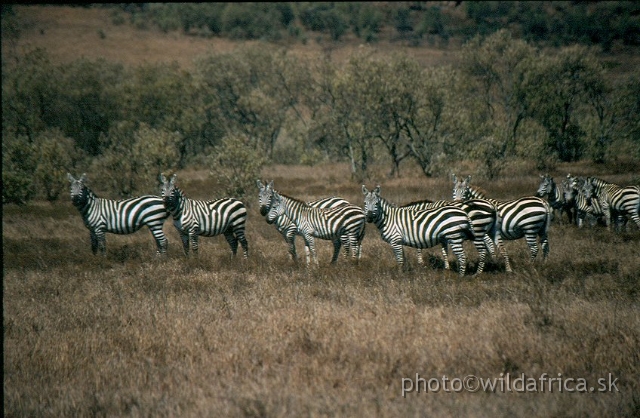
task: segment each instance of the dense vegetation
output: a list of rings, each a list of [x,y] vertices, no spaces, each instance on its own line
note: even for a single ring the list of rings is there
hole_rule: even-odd
[[[23,203],[34,198],[57,199],[65,185],[64,172],[100,172],[100,187],[122,197],[152,191],[157,173],[190,167],[207,167],[228,180],[229,192],[243,197],[264,162],[315,164],[324,160],[349,162],[354,178],[366,179],[372,166],[386,164],[389,175],[398,175],[407,160],[417,164],[426,176],[448,174],[461,160],[479,161],[481,174],[495,179],[509,162],[523,158],[534,159],[539,169],[550,169],[559,161],[640,162],[640,72],[636,69],[614,76],[593,47],[573,45],[549,49],[534,40],[514,37],[507,28],[486,35],[478,24],[473,36],[454,52],[457,65],[422,66],[408,54],[382,54],[365,45],[344,64],[325,57],[302,57],[275,43],[263,43],[231,52],[201,55],[192,70],[173,64],[146,64],[130,67],[100,59],[54,64],[46,50],[35,48],[2,61],[3,202]],[[357,16],[407,12],[407,23],[419,12],[431,17],[423,3],[396,6],[361,3],[288,3],[251,5],[219,3],[213,4],[176,4],[115,7],[112,12],[159,24],[168,18],[180,19],[182,31],[205,25],[188,19],[207,18],[222,22],[214,32],[231,37],[231,21],[240,26],[242,20],[229,17],[267,13],[283,25],[303,24],[320,34],[324,30],[317,13],[339,14],[352,23]],[[516,2],[509,6],[463,2],[468,16],[486,19],[513,13],[512,7],[547,9],[547,3]],[[15,19],[9,6],[3,9],[3,37],[19,36]],[[615,12],[633,17],[632,3],[620,2]],[[564,9],[581,10],[587,6],[579,4]],[[375,27],[389,25],[388,15]]]

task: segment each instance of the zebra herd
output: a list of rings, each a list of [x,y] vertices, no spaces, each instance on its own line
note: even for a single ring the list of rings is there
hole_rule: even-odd
[[[465,275],[467,260],[463,244],[464,240],[471,240],[479,255],[476,275],[483,272],[488,254],[495,257],[498,252],[504,257],[506,272],[513,272],[503,241],[525,238],[532,262],[536,257],[541,246],[544,259],[549,255],[548,233],[554,214],[561,219],[565,212],[569,220],[582,226],[583,220],[603,218],[607,226],[624,225],[630,217],[640,228],[640,199],[638,186],[621,187],[594,177],[575,177],[568,174],[559,187],[549,175],[542,176],[536,195],[507,200],[498,200],[486,197],[480,189],[471,185],[471,175],[459,180],[454,174],[452,200],[421,200],[399,206],[382,197],[380,184],[370,191],[363,184],[364,206],[360,207],[336,196],[306,202],[276,191],[273,182],[256,181],[261,215],[283,235],[292,259],[297,260],[295,236],[300,235],[304,238],[307,265],[318,264],[314,239],[330,240],[333,244],[334,250],[331,262],[336,264],[341,249],[356,262],[361,259],[366,223],[373,223],[393,250],[398,268],[404,268],[404,247],[416,248],[419,263],[423,264],[421,249],[441,246],[445,269],[450,269],[448,254],[449,247],[457,258],[460,276]],[[171,215],[175,227],[181,238],[185,255],[198,252],[198,237],[224,235],[235,257],[240,244],[244,258],[248,258],[248,245],[245,235],[247,212],[245,205],[237,198],[224,198],[208,201],[190,199],[176,186],[176,174],[169,179],[160,174],[161,196],[148,195],[121,200],[100,199],[86,186],[86,173],[77,179],[68,173],[72,201],[90,232],[92,253],[106,254],[105,233],[128,234],[135,232],[146,224],[156,241],[158,254],[166,254],[167,241],[162,228],[166,219]]]

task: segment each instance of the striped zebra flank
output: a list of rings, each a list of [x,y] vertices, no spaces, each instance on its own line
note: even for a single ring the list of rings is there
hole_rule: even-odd
[[[159,196],[148,195],[119,200],[104,199],[100,198],[86,186],[87,177],[85,173],[77,180],[68,172],[67,177],[70,183],[70,192],[72,203],[79,211],[85,225],[89,230],[90,234],[91,247],[93,254],[101,253],[106,256],[106,233],[123,234],[132,234],[146,225],[155,239],[158,255],[166,253],[168,242],[163,231],[163,225],[169,214],[165,208],[162,200]]]
[[[300,235],[296,226],[287,216],[283,214],[275,219],[273,224],[283,237],[288,245],[292,260],[297,261],[297,253],[295,243],[295,236]],[[271,205],[271,200],[274,190],[273,180],[263,183],[258,179],[256,183],[259,191],[258,198],[261,215],[266,217]],[[306,203],[310,206],[320,208],[332,208],[344,205],[350,205],[350,202],[340,197],[333,196],[319,199],[312,201]],[[361,258],[362,241],[364,237],[365,231],[363,227],[361,235],[358,240],[358,250],[357,257]],[[349,256],[349,247],[345,246],[345,256]]]
[[[616,222],[616,227],[627,222],[627,218],[631,218],[640,229],[640,187],[636,186],[630,186],[622,187],[616,184],[607,182],[599,178],[593,177],[587,177],[586,182],[593,186],[593,196],[597,197],[601,204],[605,217],[608,230],[612,230],[612,220],[617,218],[622,222]]]
[[[195,200],[186,197],[182,190],[175,185],[177,174],[173,175],[169,181],[162,173],[160,176],[162,195],[165,207],[172,215],[175,227],[181,238],[185,255],[189,254],[190,247],[195,256],[198,252],[198,236],[212,237],[223,234],[231,249],[233,257],[237,254],[238,242],[242,246],[244,259],[248,258],[248,245],[245,235],[245,227],[247,215],[246,207],[240,200],[233,198],[222,198],[209,201]]]
[[[402,208],[410,208],[416,210],[434,209],[449,206],[453,206],[466,211],[474,231],[474,245],[479,254],[479,260],[476,275],[482,273],[484,270],[487,252],[495,257],[495,246],[493,242],[493,236],[495,235],[496,213],[495,207],[487,201],[478,199],[474,199],[466,201],[450,201],[442,200],[436,201],[426,200],[416,201],[400,206]],[[443,247],[442,251],[445,264],[445,269],[449,269],[448,254],[447,248]],[[421,249],[417,249],[419,263],[423,264]]]
[[[539,250],[538,238],[543,251],[543,261],[547,258],[549,253],[548,232],[552,216],[552,209],[545,199],[534,196],[524,197],[507,201],[503,201],[487,198],[483,192],[470,185],[471,176],[459,181],[454,174],[453,199],[465,201],[471,199],[481,199],[487,201],[495,206],[497,215],[494,242],[505,259],[506,272],[513,272],[508,255],[502,240],[516,240],[524,237],[529,248],[531,262],[535,259]]]
[[[305,242],[306,261],[308,267],[312,258],[315,265],[318,265],[317,254],[315,246],[315,238],[332,241],[334,250],[331,262],[333,264],[337,262],[341,246],[348,247],[353,260],[359,255],[359,243],[364,235],[365,217],[361,208],[352,204],[342,205],[332,208],[320,208],[311,206],[300,200],[281,194],[274,190],[272,194],[270,206],[266,219],[268,223],[274,223],[277,218],[284,215],[296,226],[298,234],[302,236]]]
[[[463,246],[463,240],[475,240],[474,231],[467,213],[460,208],[450,205],[445,205],[438,208],[420,210],[409,207],[397,207],[380,196],[380,185],[370,192],[364,184],[363,187],[365,213],[367,222],[374,223],[380,232],[383,240],[391,245],[395,255],[397,266],[402,269],[404,265],[404,253],[403,246],[407,246],[420,249],[429,248],[441,245],[445,254],[447,246],[451,246],[452,252],[457,256],[459,267],[459,273],[462,277],[466,271],[466,257]]]

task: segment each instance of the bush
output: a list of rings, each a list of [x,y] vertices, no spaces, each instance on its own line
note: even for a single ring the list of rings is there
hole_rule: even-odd
[[[211,169],[210,174],[218,179],[219,183],[223,183],[224,192],[229,196],[241,199],[254,191],[256,179],[260,177],[260,171],[266,161],[265,155],[249,145],[247,138],[241,135],[231,135],[224,138],[221,144],[213,148],[212,156],[210,161]]]
[[[3,204],[8,203],[23,204],[30,200],[35,196],[36,188],[33,174],[36,164],[35,146],[24,136],[15,136],[3,134],[2,145],[2,188]]]

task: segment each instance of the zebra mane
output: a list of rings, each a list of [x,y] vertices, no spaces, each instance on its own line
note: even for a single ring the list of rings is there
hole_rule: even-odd
[[[308,206],[308,203],[307,203],[302,200],[280,192],[275,192],[277,193],[282,197],[286,198],[294,202],[300,203],[306,206]]]
[[[603,179],[596,177],[588,177],[587,180],[596,186],[601,186],[616,185],[617,187],[617,184],[603,180]]]

